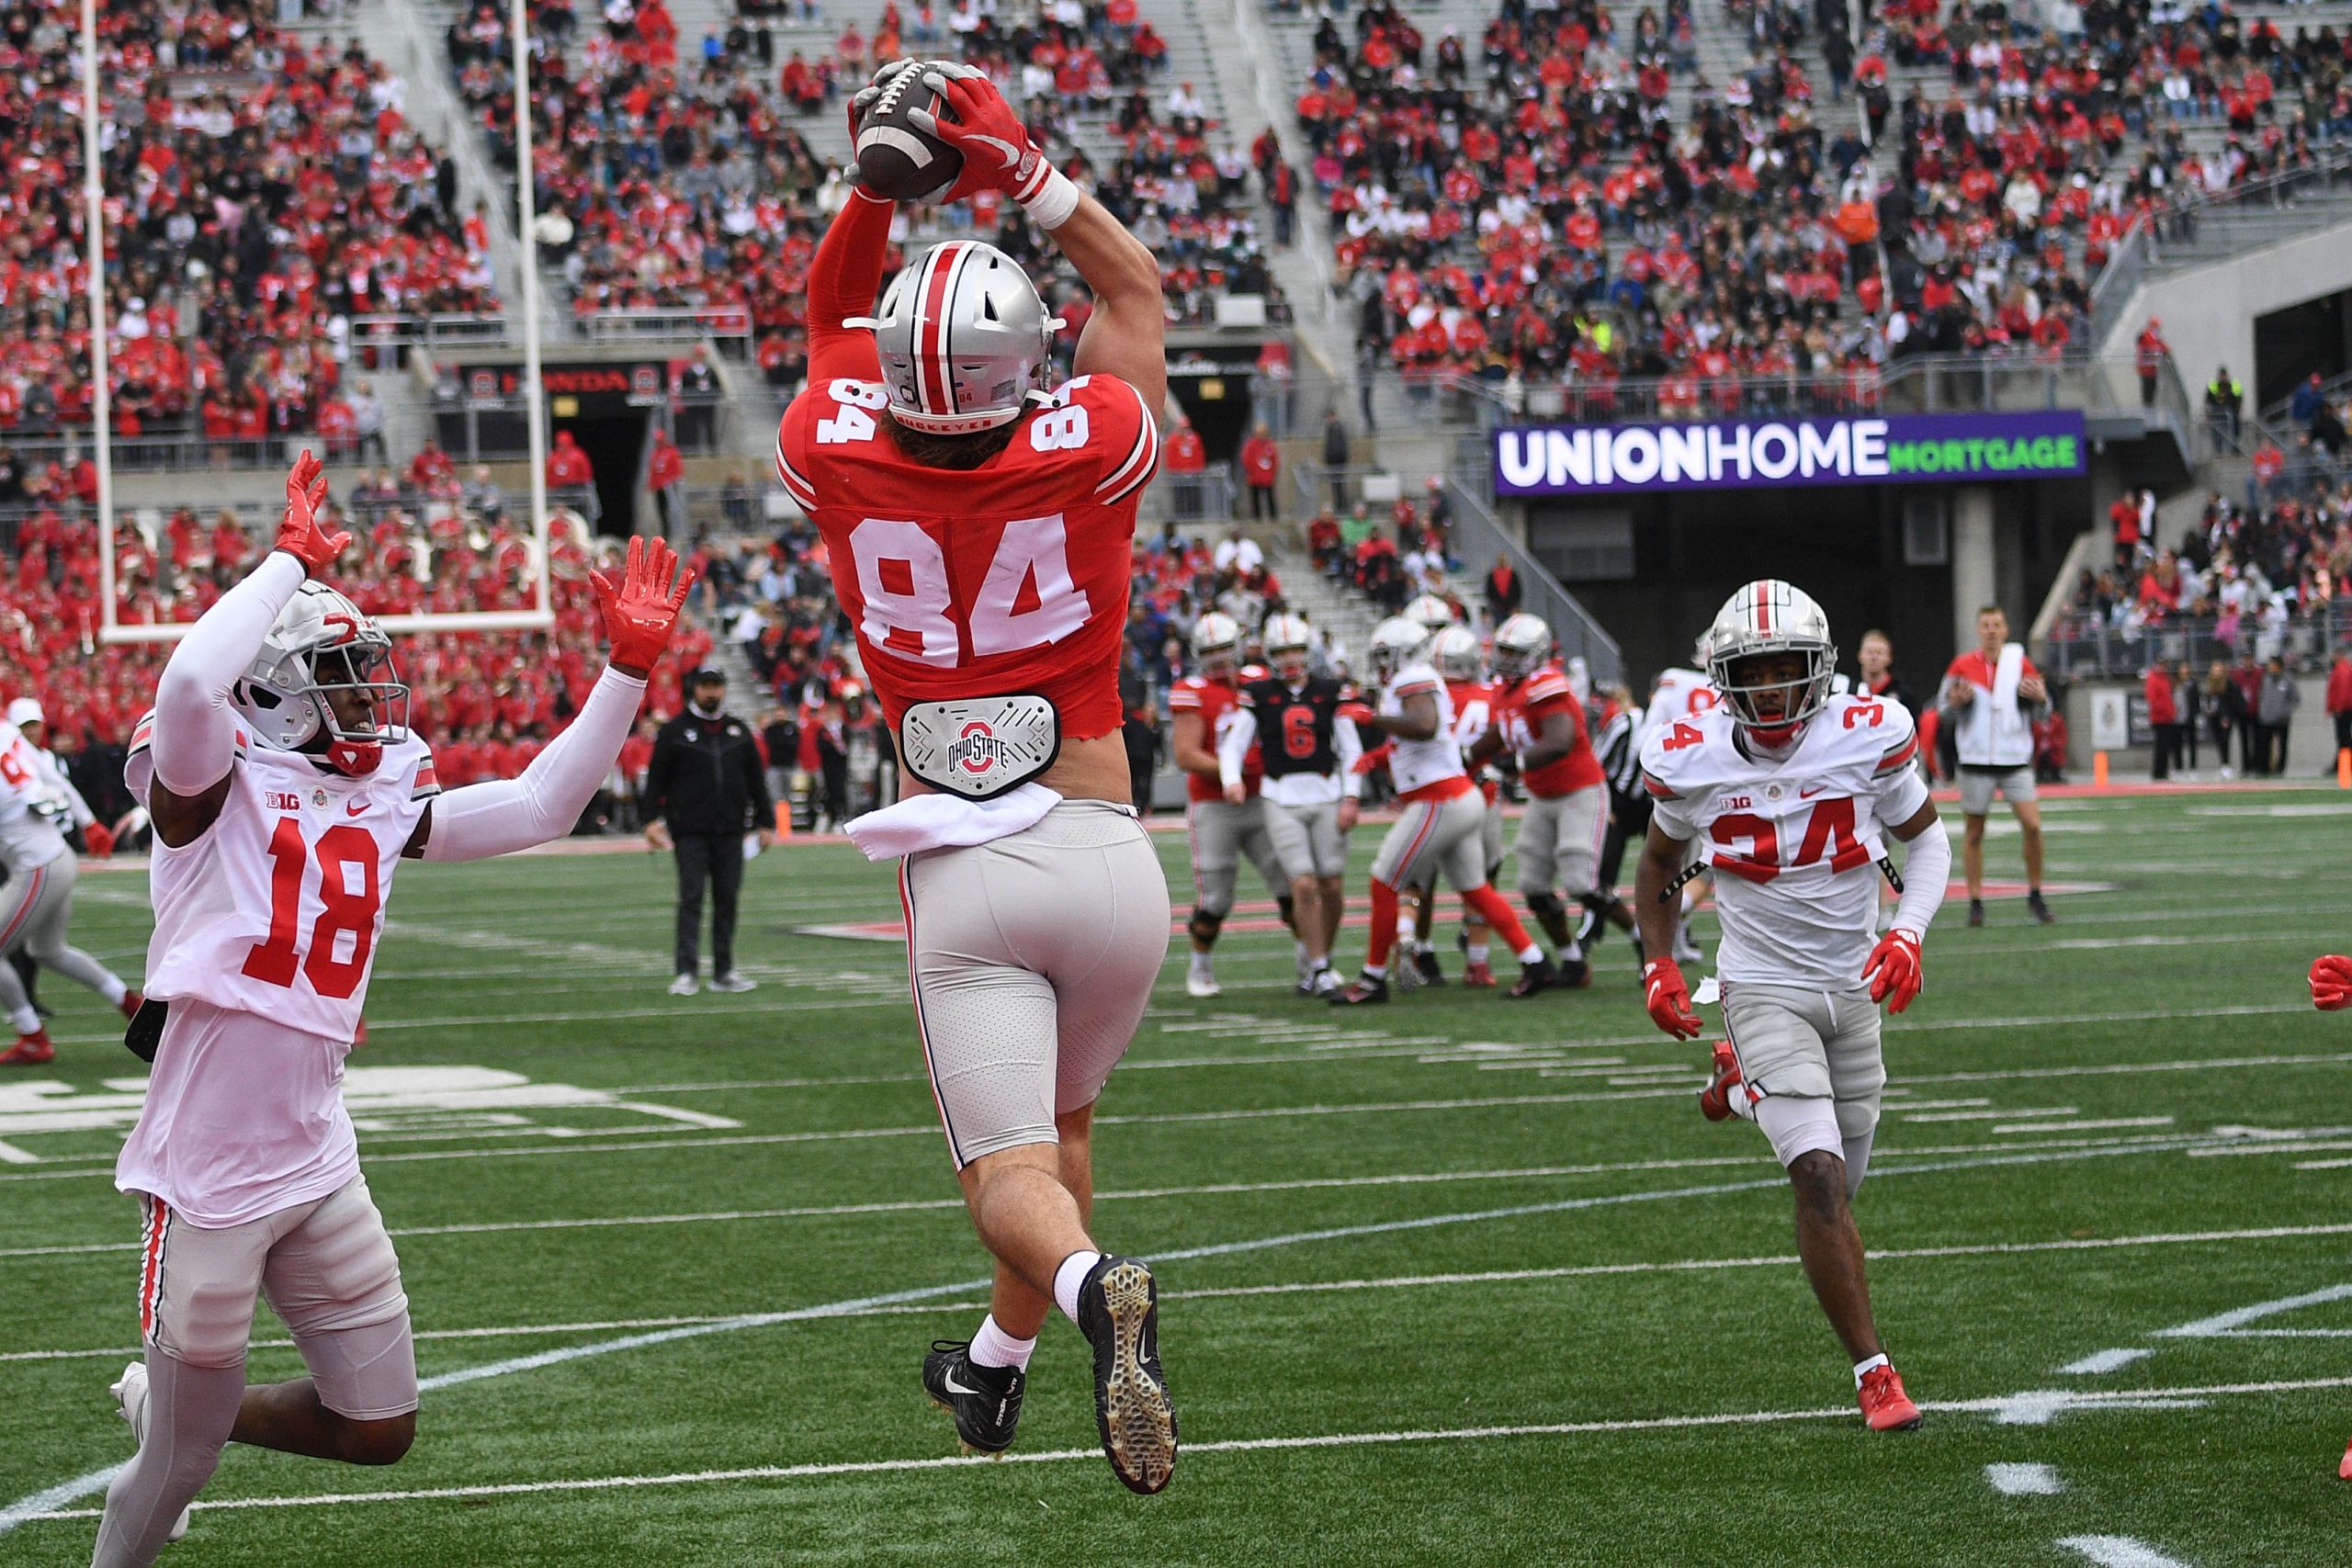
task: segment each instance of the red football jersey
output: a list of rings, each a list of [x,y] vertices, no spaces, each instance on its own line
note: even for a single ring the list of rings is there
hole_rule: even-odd
[[[909,460],[877,418],[888,399],[879,382],[843,377],[811,384],[786,410],[779,433],[776,467],[786,490],[816,523],[831,561],[836,595],[854,628],[866,670],[894,729],[909,703],[1035,692],[1055,705],[1066,738],[1089,739],[1118,732],[1123,719],[1118,686],[1138,495],[1158,464],[1158,429],[1139,393],[1116,377],[1076,377],[1026,415],[1009,446],[973,470],[943,470]]]
[[[1238,689],[1200,675],[1182,678],[1170,688],[1169,705],[1172,714],[1197,710],[1204,717],[1205,746],[1215,753],[1240,711]],[[1195,803],[1223,800],[1223,788],[1217,777],[1187,772],[1188,799]],[[1260,744],[1254,740],[1244,756],[1242,777],[1249,796],[1259,795],[1263,777],[1262,756]]]
[[[1546,716],[1555,710],[1566,712],[1575,729],[1575,739],[1567,754],[1523,773],[1523,782],[1531,796],[1552,798],[1604,783],[1604,775],[1592,751],[1585,715],[1562,671],[1548,665],[1514,682],[1499,685],[1496,693],[1498,721],[1514,751],[1522,754],[1533,745]]]

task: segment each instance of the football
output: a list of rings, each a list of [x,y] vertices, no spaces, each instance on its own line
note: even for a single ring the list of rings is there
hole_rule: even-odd
[[[922,200],[946,189],[961,173],[963,157],[956,148],[917,129],[908,117],[910,110],[922,109],[934,116],[951,115],[944,97],[922,85],[920,68],[901,71],[890,79],[863,117],[853,146],[860,183],[874,193],[897,200]]]

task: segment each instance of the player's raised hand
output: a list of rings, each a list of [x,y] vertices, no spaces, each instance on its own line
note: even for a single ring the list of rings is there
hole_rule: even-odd
[[[1670,956],[1651,960],[1643,969],[1645,1006],[1656,1026],[1678,1039],[1691,1039],[1702,1032],[1703,1023],[1692,1010],[1688,987],[1677,963]]]
[[[948,119],[920,109],[910,109],[907,118],[919,130],[951,145],[964,156],[963,170],[951,186],[933,200],[944,204],[965,199],[982,190],[997,190],[1017,201],[1028,201],[1044,187],[1051,169],[1012,107],[985,72],[958,62],[926,64],[922,85],[941,96],[956,118]]]
[[[1923,967],[1920,940],[1917,933],[1902,928],[1893,928],[1881,938],[1867,961],[1861,976],[1869,983],[1869,994],[1874,1002],[1884,1001],[1890,1012],[1900,1014],[1923,987]]]
[[[2309,981],[2315,1007],[2327,1011],[2342,1010],[2352,1004],[2352,957],[2342,955],[2324,955],[2315,960],[2310,971]]]
[[[679,613],[696,576],[691,569],[679,570],[677,555],[665,541],[638,536],[631,538],[621,580],[617,584],[604,571],[591,573],[591,581],[605,624],[613,667],[639,680],[647,677],[666,648]]]
[[[320,522],[317,513],[326,502],[327,485],[322,464],[305,447],[288,473],[286,485],[287,505],[273,548],[288,552],[302,562],[307,574],[315,575],[327,569],[352,541],[348,532],[332,531]]]

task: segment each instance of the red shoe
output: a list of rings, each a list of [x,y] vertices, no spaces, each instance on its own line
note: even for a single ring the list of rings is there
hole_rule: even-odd
[[[1873,1431],[1907,1430],[1920,1427],[1925,1416],[1906,1393],[1900,1377],[1890,1364],[1883,1364],[1863,1374],[1857,1399],[1870,1427]]]
[[[55,1060],[54,1047],[43,1029],[38,1029],[31,1033],[20,1035],[13,1047],[0,1055],[0,1066],[24,1066],[46,1064]]]
[[[2339,1478],[2352,1481],[2352,1444],[2348,1444],[2346,1454],[2339,1466]]]
[[[1462,979],[1462,985],[1466,988],[1493,988],[1497,983],[1490,965],[1485,962],[1472,961],[1467,963]]]
[[[127,992],[122,1001],[119,1004],[119,1010],[127,1019],[134,1017],[144,1002],[143,994],[134,988]]]
[[[1731,1118],[1736,1114],[1729,1101],[1730,1091],[1743,1081],[1732,1043],[1722,1040],[1713,1047],[1713,1076],[1698,1095],[1699,1107],[1707,1120],[1718,1122]]]

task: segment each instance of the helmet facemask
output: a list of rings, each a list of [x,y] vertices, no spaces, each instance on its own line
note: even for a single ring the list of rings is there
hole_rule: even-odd
[[[388,636],[334,591],[305,584],[306,593],[288,608],[295,625],[283,616],[252,666],[232,690],[232,699],[260,743],[273,749],[308,753],[345,776],[366,777],[380,764],[384,747],[409,738],[410,688],[398,678]]]
[[[1733,720],[1758,744],[1772,750],[1787,747],[1826,702],[1835,664],[1835,649],[1823,642],[1794,642],[1714,658],[1711,672]]]

